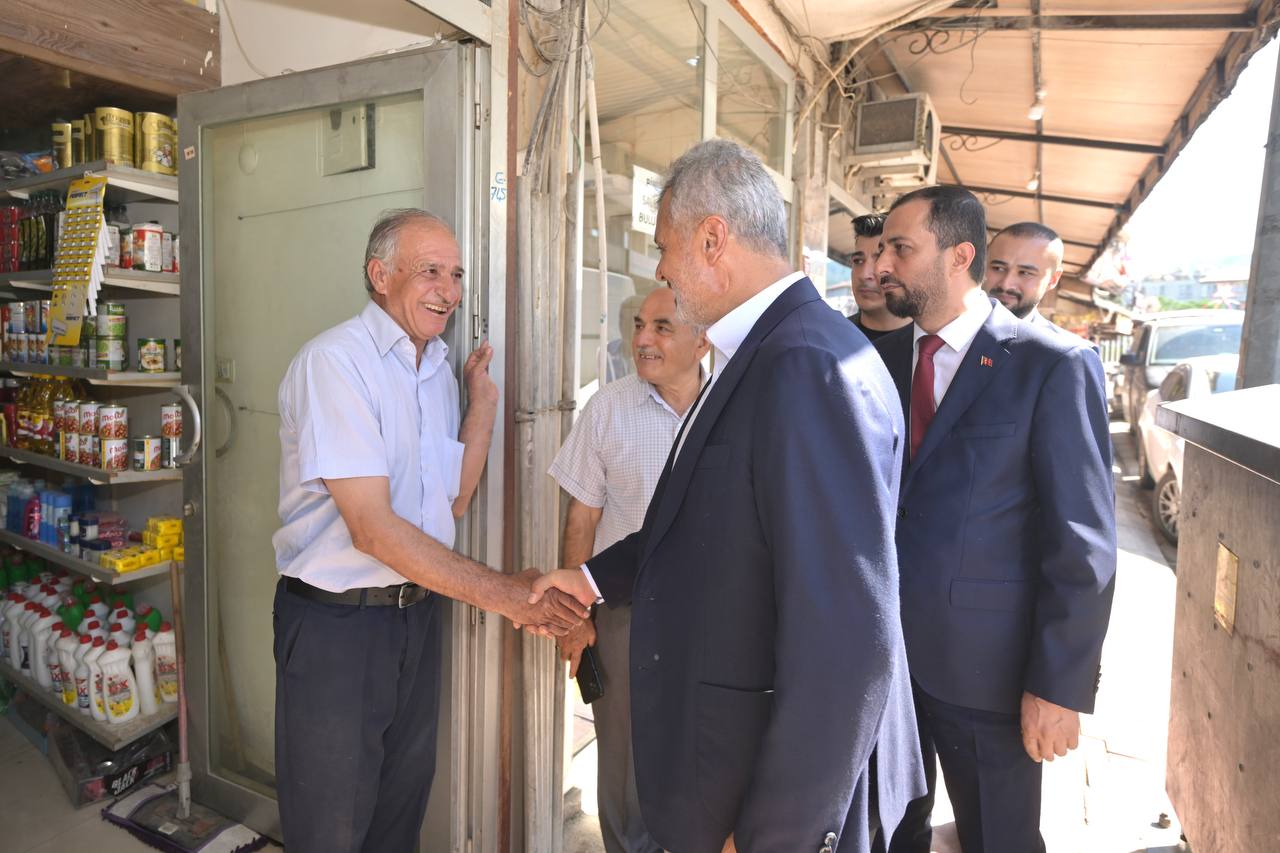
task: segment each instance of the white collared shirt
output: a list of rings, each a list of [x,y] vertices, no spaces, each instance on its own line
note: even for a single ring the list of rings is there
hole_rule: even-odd
[[[793,272],[753,296],[732,310],[708,328],[706,335],[712,346],[713,358],[711,375],[708,386],[701,396],[685,427],[676,452],[677,458],[705,399],[710,393],[717,379],[721,375],[748,335],[765,312],[789,287],[805,277],[804,272]]]
[[[587,506],[602,510],[591,553],[597,554],[640,528],[683,417],[674,410],[650,383],[633,373],[606,384],[588,401],[548,472],[568,494]]]
[[[945,344],[936,351],[933,358],[934,370],[934,397],[935,409],[939,407],[976,335],[993,311],[993,303],[988,299],[977,300],[961,314],[937,332]],[[912,370],[913,377],[919,354],[919,342],[927,333],[917,325],[913,325],[914,340]]]
[[[372,300],[358,316],[330,329],[305,344],[290,365],[279,389],[281,458],[279,512],[282,525],[273,537],[278,572],[328,591],[389,586],[406,582],[396,571],[353,547],[350,533],[324,483],[327,478],[387,477],[393,512],[450,548],[456,532],[452,503],[459,493],[463,445],[456,440],[460,421],[458,385],[446,359],[449,347],[438,338],[429,341],[419,364],[416,349],[404,330]]]

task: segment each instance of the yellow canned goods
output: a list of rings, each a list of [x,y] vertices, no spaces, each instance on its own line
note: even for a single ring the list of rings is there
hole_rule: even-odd
[[[96,142],[101,159],[109,163],[130,166],[134,166],[134,116],[130,111],[111,107],[100,107],[95,110],[95,132]]]

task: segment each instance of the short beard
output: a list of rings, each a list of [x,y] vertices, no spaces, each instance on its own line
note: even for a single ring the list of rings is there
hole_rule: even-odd
[[[704,328],[710,326],[715,320],[704,316],[703,306],[681,297],[678,291],[673,288],[676,298],[676,321],[698,328]]]
[[[1017,319],[1025,319],[1037,306],[1039,302],[1033,302],[1023,299],[1021,294],[1016,294],[1018,297],[1018,302],[1011,306],[1005,306],[997,297],[997,301],[1014,315]],[[1010,293],[1009,291],[999,290],[988,291],[987,295],[992,298],[996,298],[996,293]]]
[[[946,290],[946,282],[942,257],[939,256],[933,267],[915,289],[909,289],[902,281],[894,280],[900,286],[896,289],[884,292],[886,306],[890,313],[900,318],[908,318],[917,319],[924,314],[935,297],[945,298]]]

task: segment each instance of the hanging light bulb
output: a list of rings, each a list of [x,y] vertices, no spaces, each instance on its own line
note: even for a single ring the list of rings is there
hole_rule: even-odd
[[[1029,191],[1034,192],[1038,190],[1040,186],[1040,178],[1038,173],[1027,181],[1026,188]]]
[[[1039,121],[1043,118],[1045,111],[1045,105],[1044,101],[1047,94],[1046,90],[1042,89],[1037,89],[1035,95],[1035,100],[1028,110],[1028,119],[1034,121]]]

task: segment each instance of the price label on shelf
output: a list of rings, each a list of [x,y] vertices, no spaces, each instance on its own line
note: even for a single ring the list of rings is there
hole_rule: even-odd
[[[61,226],[54,266],[54,278],[47,343],[63,346],[75,346],[79,344],[83,318],[94,304],[102,283],[102,271],[107,241],[103,205],[107,179],[100,176],[87,176],[73,182],[68,191],[65,216]]]

